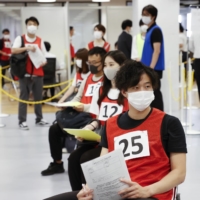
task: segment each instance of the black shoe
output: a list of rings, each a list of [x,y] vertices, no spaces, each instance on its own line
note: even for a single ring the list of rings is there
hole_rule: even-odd
[[[64,173],[65,171],[64,167],[63,166],[63,162],[60,164],[54,163],[50,163],[49,167],[45,170],[40,173],[44,176],[52,175],[58,173]]]

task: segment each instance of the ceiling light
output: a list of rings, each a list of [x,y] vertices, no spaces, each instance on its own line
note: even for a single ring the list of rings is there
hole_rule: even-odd
[[[92,2],[110,2],[110,0],[92,0]]]
[[[47,3],[56,2],[56,0],[37,0],[37,2]]]

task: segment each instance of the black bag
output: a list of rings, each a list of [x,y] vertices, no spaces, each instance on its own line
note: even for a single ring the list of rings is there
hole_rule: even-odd
[[[18,54],[12,54],[10,58],[10,66],[12,75],[17,76],[19,78],[23,78],[26,73],[26,65],[28,53],[26,50],[25,52]],[[22,36],[21,35],[22,45],[21,47],[25,47],[24,40]]]
[[[89,123],[92,119],[90,114],[85,112],[79,112],[70,107],[67,108],[61,111],[56,112],[56,120],[58,124],[61,128],[61,129],[65,128],[78,129],[83,127]]]

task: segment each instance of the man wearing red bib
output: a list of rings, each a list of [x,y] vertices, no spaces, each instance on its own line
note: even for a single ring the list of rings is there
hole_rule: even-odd
[[[116,77],[116,86],[128,100],[129,104],[129,111],[118,116],[111,118],[107,122],[103,132],[101,144],[103,148],[101,154],[102,155],[119,148],[122,148],[127,167],[132,181],[122,179],[121,181],[127,184],[127,189],[118,192],[125,199],[138,199],[142,198],[147,199],[151,197],[160,200],[171,200],[175,199],[175,188],[184,181],[186,172],[186,155],[187,151],[184,131],[179,120],[176,118],[156,109],[149,107],[154,98],[153,89],[156,89],[156,82],[157,78],[153,70],[146,67],[141,62],[131,61],[127,61],[118,73]]]
[[[46,63],[41,63],[40,68],[36,68],[32,62],[29,56],[27,56],[26,69],[26,73],[24,77],[19,79],[20,89],[20,99],[28,101],[27,100],[29,99],[29,95],[32,90],[34,101],[41,101],[42,99],[43,83],[43,77],[44,75],[42,66],[43,67]],[[38,30],[39,22],[35,17],[31,17],[27,19],[26,19],[25,23],[27,28],[27,34],[26,34],[22,36],[23,37],[19,36],[15,39],[12,49],[12,54],[18,54],[22,53],[26,51],[30,51],[34,53],[36,50],[37,45],[41,51],[44,55],[45,57],[46,51],[46,47],[45,49],[44,43],[40,37],[36,36],[37,30]],[[29,129],[27,123],[26,125],[27,115],[27,104],[21,103],[19,103],[19,109],[18,113],[19,125],[20,129],[24,130],[28,130]],[[43,118],[42,111],[42,106],[41,104],[37,104],[35,105],[34,106],[34,110],[36,115],[36,119],[35,123],[40,126],[44,126],[48,124]],[[22,38],[24,42],[24,44],[26,46],[22,46]]]
[[[7,29],[5,29],[2,31],[3,37],[4,38],[0,39],[0,63],[1,67],[4,67],[9,65],[9,63],[11,52],[11,46],[10,35],[10,31]],[[3,75],[5,75],[6,71],[6,69],[3,69],[2,72]],[[4,80],[2,77],[2,88],[4,85]]]

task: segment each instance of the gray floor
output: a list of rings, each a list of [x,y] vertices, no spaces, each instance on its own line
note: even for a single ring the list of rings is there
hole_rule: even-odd
[[[40,174],[41,170],[46,168],[51,160],[49,152],[48,139],[48,127],[39,128],[34,126],[34,115],[30,114],[28,117],[28,123],[30,127],[30,131],[22,131],[18,129],[17,122],[17,116],[13,115],[6,118],[2,118],[1,121],[6,124],[6,128],[0,128],[0,200],[41,200],[47,197],[68,191],[70,191],[70,187],[67,172],[65,174],[42,177]],[[200,147],[200,135],[187,135],[188,152],[187,163],[187,177],[184,183],[179,188],[181,195],[181,200],[200,200],[200,161],[199,157]],[[194,110],[193,113],[194,129],[200,130],[200,125],[199,121],[200,117],[200,110]],[[54,119],[55,114],[45,114],[44,117],[51,123]],[[68,155],[64,154],[65,169],[67,169],[67,159]]]

